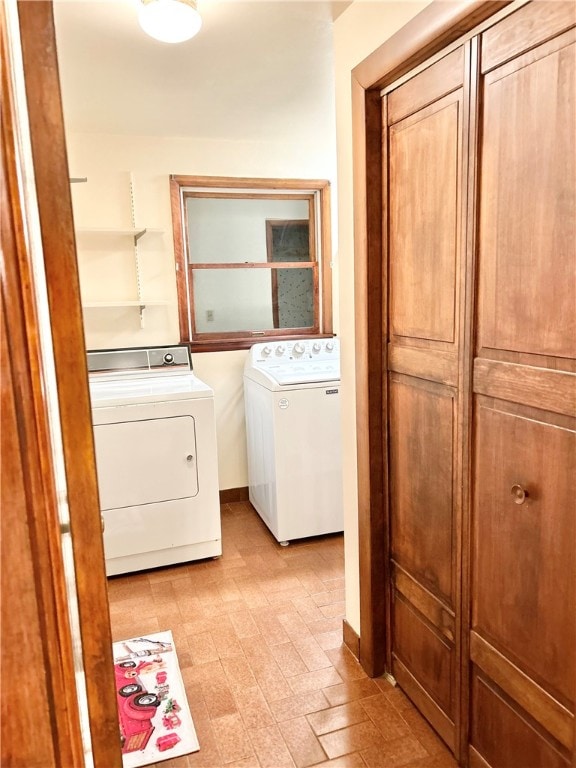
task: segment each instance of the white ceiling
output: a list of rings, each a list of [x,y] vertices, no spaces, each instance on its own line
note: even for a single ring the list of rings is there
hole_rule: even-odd
[[[178,45],[163,44],[148,37],[138,26],[134,0],[55,0],[55,19],[65,118],[68,131],[124,134],[259,139],[272,135],[277,139],[291,136],[296,113],[306,112],[311,120],[333,107],[332,21],[350,2],[331,3],[320,0],[199,0],[198,7],[204,23],[198,36]]]

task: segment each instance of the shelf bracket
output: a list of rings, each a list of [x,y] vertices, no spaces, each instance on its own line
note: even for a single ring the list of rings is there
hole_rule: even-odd
[[[70,177],[69,180],[70,183],[83,183],[88,181],[87,177]]]
[[[145,313],[146,305],[144,304],[140,304],[139,307],[140,323],[140,327],[142,330],[145,326]]]
[[[140,231],[134,234],[134,245],[136,245],[139,239],[146,233],[147,229],[145,228]]]

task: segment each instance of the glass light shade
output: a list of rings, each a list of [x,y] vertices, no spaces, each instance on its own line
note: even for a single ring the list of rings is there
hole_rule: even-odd
[[[175,43],[182,42],[191,38],[199,32],[202,22],[201,17],[196,8],[195,0],[139,0],[138,16],[141,27],[148,35],[162,42]]]

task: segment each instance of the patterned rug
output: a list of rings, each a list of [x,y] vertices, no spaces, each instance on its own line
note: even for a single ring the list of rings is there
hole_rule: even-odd
[[[166,631],[113,644],[114,667],[123,761],[124,768],[136,768],[187,754],[199,750],[199,744],[187,700],[171,631]]]

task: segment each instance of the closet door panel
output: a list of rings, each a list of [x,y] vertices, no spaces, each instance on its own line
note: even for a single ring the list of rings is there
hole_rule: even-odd
[[[453,605],[453,561],[452,550],[454,534],[453,509],[453,447],[454,399],[450,390],[415,379],[393,375],[390,381],[390,478],[392,557],[404,570],[449,606]]]
[[[453,645],[442,635],[397,592],[394,599],[394,642],[395,652],[394,663],[398,658],[414,676],[443,711],[453,717],[453,666],[454,662]]]
[[[390,128],[390,330],[392,335],[454,344],[456,336],[456,286],[458,227],[459,130],[461,90],[456,92]]]
[[[471,692],[472,706],[477,715],[474,720],[470,740],[472,747],[480,753],[492,768],[568,768],[571,764],[563,747],[551,739],[527,713],[517,708],[509,698],[480,673],[474,669]]]
[[[560,34],[574,26],[576,22],[576,4],[570,0],[564,1],[556,0],[552,2],[545,0],[526,5],[486,31],[482,36],[482,49],[481,66],[482,72],[486,72]]]
[[[572,31],[490,73],[484,80],[484,100],[480,232],[479,347],[550,356],[571,357],[576,356],[576,283],[574,276],[576,213],[573,182],[576,175],[574,152],[565,150],[574,133],[574,101],[576,50]]]
[[[576,30],[565,30],[574,20],[574,4],[530,2],[482,35],[482,74],[479,79],[480,128],[478,150],[478,225],[473,415],[471,541],[471,686],[471,743],[486,765],[519,768],[573,765],[576,669],[576,507],[573,488],[576,475],[576,447],[574,409],[576,385],[576,286],[575,271],[576,172],[574,143]]]
[[[387,158],[388,196],[387,216],[388,232],[388,486],[391,571],[391,652],[393,673],[402,687],[453,750],[456,746],[454,722],[458,719],[460,602],[458,571],[460,511],[459,396],[459,353],[461,341],[462,251],[464,120],[464,49],[460,46],[389,93],[385,111],[389,125],[383,157]]]
[[[515,412],[504,402],[491,404],[480,400],[476,412],[476,455],[473,524],[474,557],[472,629],[483,636],[564,705],[574,701],[576,629],[574,618],[576,574],[574,544],[576,540],[573,487],[576,470],[576,441],[574,432],[549,420],[549,414],[535,412],[531,418]]]
[[[444,96],[451,92],[461,88],[464,63],[464,47],[459,47],[439,60],[436,64],[427,68],[407,81],[403,86],[391,92],[388,101],[388,124],[392,125],[412,114],[437,101]]]

